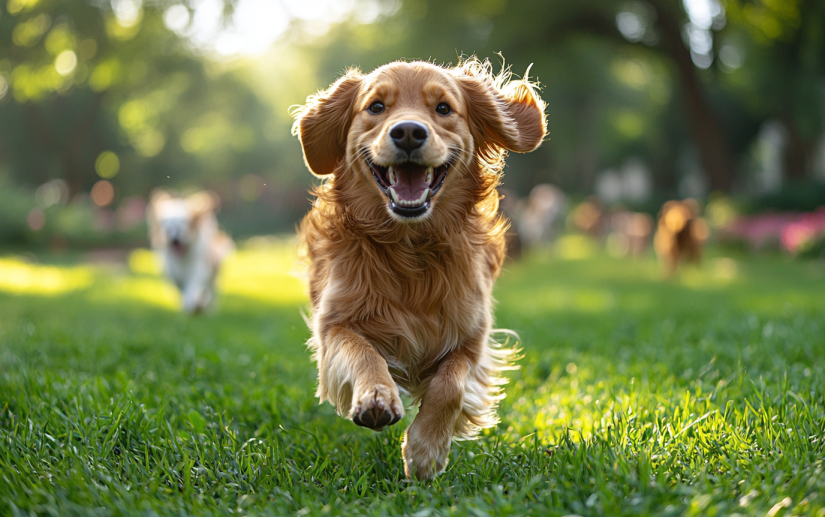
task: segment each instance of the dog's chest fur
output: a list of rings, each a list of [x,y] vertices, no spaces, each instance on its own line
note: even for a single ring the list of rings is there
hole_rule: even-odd
[[[306,235],[312,263],[310,277],[314,314],[319,324],[328,328],[343,326],[353,329],[367,339],[385,358],[402,383],[405,379],[414,384],[447,353],[467,341],[485,336],[490,324],[490,297],[493,281],[500,265],[495,259],[498,242],[474,242],[471,236],[477,232],[442,234],[419,240],[407,239],[387,243],[368,238],[353,240],[338,238],[333,234],[322,237]]]

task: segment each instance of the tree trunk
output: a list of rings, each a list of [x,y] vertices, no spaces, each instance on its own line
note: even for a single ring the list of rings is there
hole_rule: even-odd
[[[658,27],[662,38],[663,50],[672,60],[676,66],[684,95],[684,107],[689,131],[698,150],[702,166],[711,189],[715,191],[729,192],[733,186],[735,171],[729,146],[723,130],[716,117],[703,90],[696,68],[692,61],[690,52],[683,42],[680,24],[668,8],[654,1],[659,21]]]
[[[595,184],[596,174],[598,166],[598,151],[596,143],[595,126],[594,119],[595,111],[592,100],[585,99],[582,103],[579,110],[578,125],[578,148],[576,154],[576,163],[578,182],[578,187],[584,191],[593,191]]]
[[[94,177],[94,162],[84,163],[82,156],[90,135],[99,113],[103,96],[99,93],[95,93],[92,97],[87,108],[82,114],[82,120],[76,121],[73,125],[75,129],[71,137],[67,141],[64,149],[63,158],[65,165],[67,182],[70,188],[70,194],[73,195],[84,190],[84,180]]]
[[[814,159],[816,148],[815,141],[811,141],[802,137],[799,133],[798,129],[790,118],[782,120],[786,130],[787,139],[783,151],[783,163],[786,179],[793,181],[802,179],[806,177],[812,172]]]

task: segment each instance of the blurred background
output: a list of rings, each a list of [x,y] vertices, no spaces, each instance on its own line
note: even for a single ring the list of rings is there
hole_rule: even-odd
[[[820,255],[825,238],[825,174],[825,0],[813,0],[327,0],[0,0],[0,246],[10,249],[70,250],[146,246],[145,203],[152,188],[210,188],[222,197],[221,224],[235,237],[290,232],[309,207],[308,190],[314,180],[303,165],[299,141],[290,135],[290,108],[333,81],[348,67],[372,68],[399,58],[455,64],[461,55],[476,54],[521,75],[529,68],[547,103],[549,139],[535,154],[511,156],[506,169],[504,210],[515,219],[521,244],[549,241],[566,227],[596,236],[618,255],[636,253],[634,224],[648,227],[666,199],[696,198],[716,239],[752,249],[774,249],[790,255]]]

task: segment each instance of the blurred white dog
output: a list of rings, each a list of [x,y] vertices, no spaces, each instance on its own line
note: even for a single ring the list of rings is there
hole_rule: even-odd
[[[553,242],[561,230],[560,226],[567,208],[567,202],[566,197],[560,189],[550,184],[539,184],[534,187],[527,198],[520,200],[517,208],[518,220],[518,233],[526,247],[534,247]]]
[[[157,189],[152,195],[147,212],[147,217],[152,247],[159,254],[166,274],[175,284],[182,294],[182,309],[192,315],[211,308],[215,300],[215,282],[221,263],[226,256],[234,250],[234,244],[231,238],[219,230],[215,210],[219,204],[219,198],[215,193],[207,191],[198,192],[187,197],[178,197]]]

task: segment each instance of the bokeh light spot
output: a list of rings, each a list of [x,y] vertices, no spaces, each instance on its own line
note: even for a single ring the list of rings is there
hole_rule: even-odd
[[[75,70],[77,63],[77,56],[72,50],[66,50],[58,55],[55,61],[55,68],[60,75],[65,76],[70,74]]]
[[[142,18],[142,0],[112,0],[111,4],[119,25],[126,28],[130,28],[136,25]]]
[[[94,69],[89,80],[89,85],[93,91],[102,91],[112,86],[119,80],[121,68],[119,62],[113,59],[109,59],[97,65]]]
[[[723,65],[729,69],[734,70],[739,68],[743,65],[744,59],[743,53],[737,46],[730,44],[724,44],[719,52],[719,57]]]
[[[25,47],[33,46],[46,31],[49,28],[51,21],[48,15],[41,14],[33,18],[19,24],[15,27],[12,33],[12,39],[16,46]]]
[[[30,10],[36,6],[39,0],[9,0],[7,4],[7,11],[13,15],[25,10],[27,11]]]
[[[38,208],[33,208],[28,214],[27,218],[27,222],[31,230],[36,232],[42,229],[45,224],[45,214],[42,209]]]
[[[52,55],[57,56],[64,51],[73,49],[76,44],[76,39],[70,28],[65,24],[59,24],[50,31],[44,42],[44,45],[47,51]]]
[[[172,30],[179,33],[183,31],[189,25],[191,17],[189,10],[185,5],[179,4],[175,4],[166,9],[163,16],[164,22],[167,27]]]
[[[95,169],[97,173],[101,178],[108,179],[114,177],[119,172],[120,164],[118,156],[113,151],[103,151],[96,160],[95,165]]]
[[[35,192],[35,202],[39,208],[46,209],[54,205],[67,203],[69,196],[69,188],[66,182],[61,179],[55,179],[41,185]]]
[[[104,207],[110,205],[114,199],[114,187],[108,180],[100,180],[93,185],[91,192],[91,200],[99,207]]]

